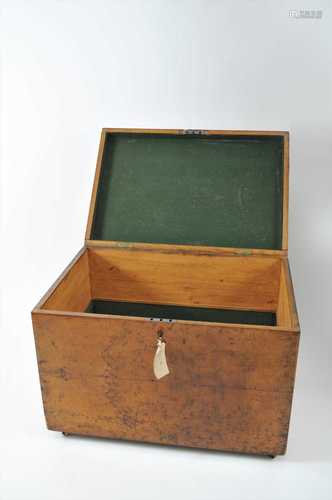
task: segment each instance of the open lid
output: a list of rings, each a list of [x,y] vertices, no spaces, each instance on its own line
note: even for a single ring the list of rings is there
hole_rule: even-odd
[[[178,245],[192,245],[278,251],[287,252],[288,183],[288,132],[170,130],[103,129],[101,139],[86,236],[87,244],[97,241],[159,243]]]

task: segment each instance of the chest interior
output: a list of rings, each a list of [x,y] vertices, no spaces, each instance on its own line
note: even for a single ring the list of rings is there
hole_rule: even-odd
[[[183,131],[149,131],[105,130],[102,135],[86,237],[87,248],[46,301],[43,308],[99,315],[142,317],[150,321],[199,321],[219,323],[266,325],[273,327],[292,327],[292,289],[286,258],[287,254],[288,138],[284,133],[226,133],[188,134]]]
[[[43,309],[76,312],[98,315],[110,314],[114,315],[143,317],[150,321],[164,320],[169,321],[180,320],[243,324],[268,325],[274,327],[292,327],[292,291],[290,287],[287,262],[277,257],[269,256],[228,256],[170,251],[158,252],[144,249],[102,248],[88,248],[71,267],[43,305]]]

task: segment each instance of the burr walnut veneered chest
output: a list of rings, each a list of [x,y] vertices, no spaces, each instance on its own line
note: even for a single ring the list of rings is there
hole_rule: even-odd
[[[46,421],[49,429],[67,433],[267,455],[285,454],[286,448],[300,332],[287,256],[288,184],[288,132],[103,129],[84,246],[32,312],[34,332]]]

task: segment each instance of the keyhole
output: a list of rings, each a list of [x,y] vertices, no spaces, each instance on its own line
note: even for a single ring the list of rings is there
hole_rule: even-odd
[[[160,329],[159,331],[158,329],[157,335],[157,339],[162,342],[165,342],[163,335],[164,335],[164,332]]]

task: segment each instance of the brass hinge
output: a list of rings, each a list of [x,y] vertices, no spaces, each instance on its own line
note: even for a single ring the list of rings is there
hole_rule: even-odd
[[[150,321],[159,322],[168,323],[172,323],[176,321],[174,319],[160,318],[145,318],[149,320]]]
[[[208,130],[198,129],[184,129],[183,132],[183,134],[188,135],[206,135],[210,132]]]

